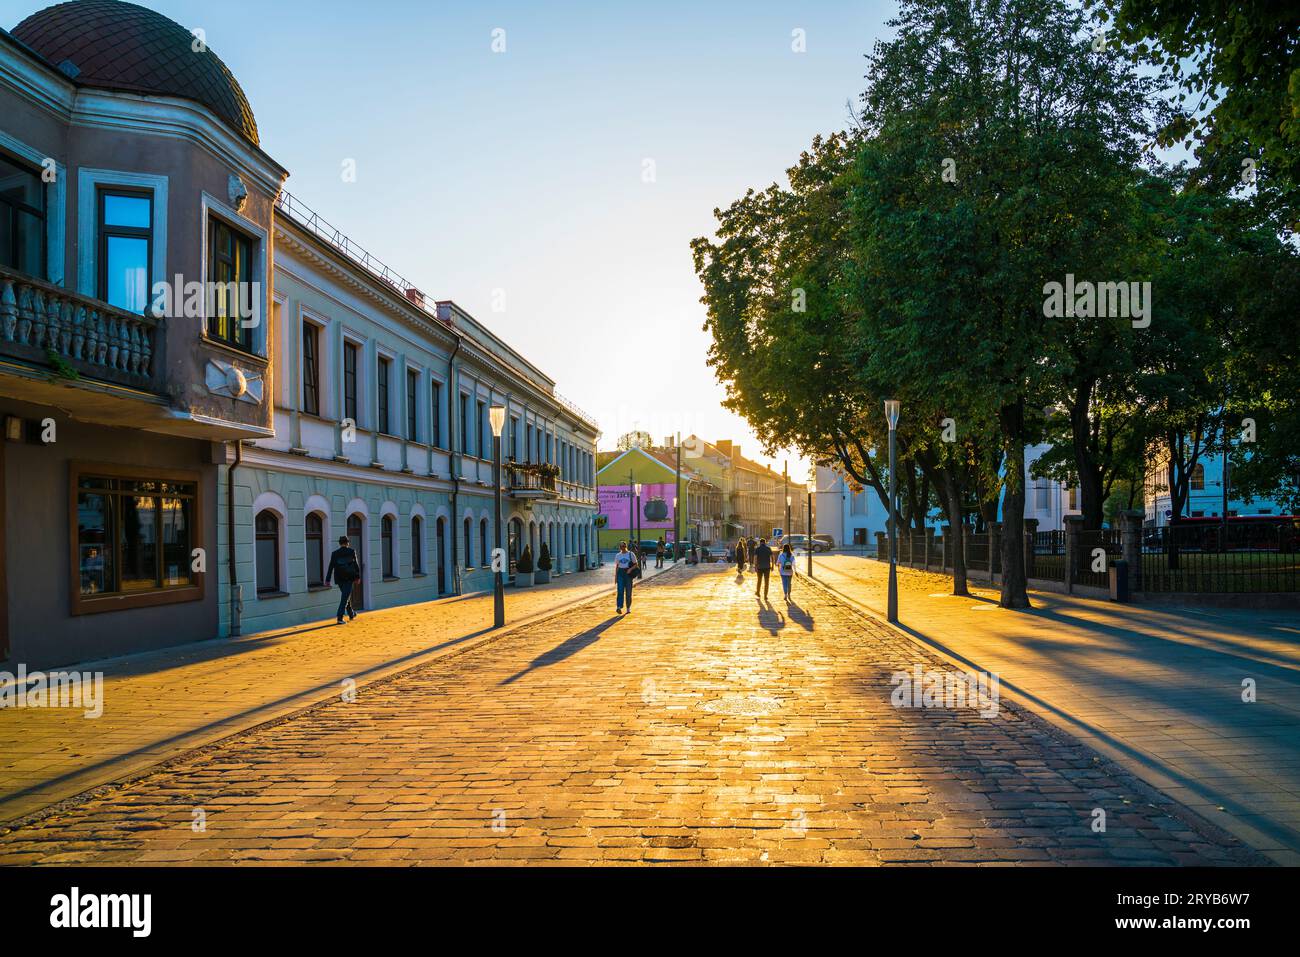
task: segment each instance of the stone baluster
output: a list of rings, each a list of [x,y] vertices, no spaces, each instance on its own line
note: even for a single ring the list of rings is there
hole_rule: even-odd
[[[85,334],[86,338],[85,351],[85,360],[92,363],[96,362],[99,340],[97,332],[97,310],[91,309],[85,311]]]
[[[104,315],[98,310],[94,310],[95,322],[96,353],[92,360],[99,365],[104,365],[107,359],[108,345],[108,330]]]
[[[47,311],[48,307],[44,293],[37,288],[32,295],[32,320],[30,344],[38,349],[44,347],[48,348],[52,344],[56,344],[57,317],[54,317],[54,322],[51,326]],[[57,299],[51,303],[57,305]]]
[[[143,329],[141,339],[142,341],[141,352],[140,375],[146,378],[151,378],[152,372],[153,338],[150,334],[148,329]]]
[[[84,306],[73,309],[70,303],[66,303],[63,311],[65,325],[72,329],[72,357],[78,360],[83,360],[86,337],[85,333],[86,321],[86,312]]]
[[[25,345],[30,344],[33,319],[33,300],[31,288],[20,284],[17,303],[18,311],[17,334],[17,341]]]
[[[108,368],[118,369],[118,356],[120,345],[119,319],[113,315],[109,315],[107,325],[108,347],[106,361]]]
[[[119,326],[120,332],[119,369],[127,373],[131,372],[131,334],[134,323],[131,319],[122,319]]]
[[[13,281],[7,280],[0,280],[0,330],[7,341],[13,341],[16,335],[17,315],[17,304]]]

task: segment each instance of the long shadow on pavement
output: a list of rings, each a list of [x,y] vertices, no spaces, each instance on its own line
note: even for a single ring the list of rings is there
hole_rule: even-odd
[[[606,630],[622,619],[623,616],[616,615],[588,630],[572,637],[555,647],[534,658],[525,668],[500,682],[501,685],[509,685],[535,670],[563,661],[597,641]]]

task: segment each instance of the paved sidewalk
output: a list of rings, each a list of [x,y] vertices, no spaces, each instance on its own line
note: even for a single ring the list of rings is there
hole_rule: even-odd
[[[338,693],[340,682],[351,677],[358,685],[438,656],[457,653],[476,641],[492,640],[492,594],[483,593],[363,613],[354,621],[340,627],[330,620],[226,640],[203,641],[154,652],[68,666],[56,670],[104,672],[104,711],[100,718],[86,719],[81,710],[64,708],[0,709],[0,823],[13,821],[88,789],[145,769],[169,757]],[[597,570],[560,576],[547,585],[505,591],[508,627],[612,590],[614,569],[608,565]]]
[[[973,587],[974,599],[951,596],[951,577],[899,567],[899,620],[913,635],[976,668],[999,673],[1005,692],[1017,693],[1026,704],[1283,865],[1300,865],[1300,614],[1287,611],[1246,611],[1112,603],[1034,591],[1031,612],[997,608],[997,592]],[[887,564],[854,556],[818,556],[814,572],[822,580],[884,617]],[[1255,682],[1257,701],[1243,703],[1243,680]]]
[[[0,863],[526,863],[657,862],[709,863],[1220,864],[1255,860],[1250,852],[1048,724],[1011,705],[986,713],[963,707],[893,707],[893,674],[945,667],[936,656],[819,590],[800,588],[795,605],[757,602],[751,575],[739,584],[728,570],[706,565],[663,577],[640,587],[632,615],[615,617],[606,602],[583,605],[461,654],[365,687],[353,702],[338,699],[195,753],[0,837]],[[1105,831],[1091,827],[1105,811]]]

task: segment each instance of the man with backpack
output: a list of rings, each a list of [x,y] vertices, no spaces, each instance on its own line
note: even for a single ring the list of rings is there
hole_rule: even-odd
[[[767,601],[772,559],[773,553],[765,538],[761,538],[753,556],[753,561],[757,579],[755,592],[757,597],[761,593],[762,600]]]
[[[345,536],[341,536],[338,541],[340,547],[332,553],[324,582],[330,584],[331,576],[336,580],[341,594],[337,615],[337,623],[344,624],[344,612],[348,614],[350,621],[357,617],[351,601],[352,591],[355,583],[361,576],[361,570],[355,550],[350,546],[349,539]]]

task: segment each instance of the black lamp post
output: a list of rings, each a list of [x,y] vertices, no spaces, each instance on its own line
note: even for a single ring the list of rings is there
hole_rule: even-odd
[[[634,483],[635,501],[635,506],[634,519],[631,523],[635,529],[635,537],[634,539],[638,556],[641,554],[641,527],[640,498],[642,490],[642,483]]]
[[[503,575],[502,564],[505,559],[502,549],[501,453],[501,437],[506,411],[505,407],[493,405],[489,411],[490,423],[493,435],[493,451],[495,550],[492,561],[494,569],[494,628],[502,628],[505,623]]]
[[[809,577],[813,577],[813,551],[811,534],[812,520],[813,492],[810,489],[807,494],[807,522],[808,526],[807,553],[807,568]]]
[[[896,522],[897,506],[896,442],[896,429],[899,417],[900,403],[893,399],[884,401],[885,411],[889,432],[889,510],[887,527],[889,532],[889,563],[887,617],[890,622],[898,623],[898,603],[896,566],[897,536]]]

